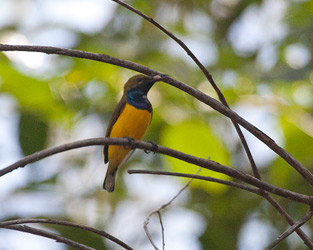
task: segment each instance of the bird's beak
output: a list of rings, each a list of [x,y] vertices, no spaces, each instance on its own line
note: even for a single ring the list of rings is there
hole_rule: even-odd
[[[156,81],[154,82],[159,81],[162,79],[161,75],[156,75],[152,77],[153,79],[153,81]]]
[[[169,75],[161,74],[160,75],[156,75],[152,77],[151,77],[154,82],[160,81]]]

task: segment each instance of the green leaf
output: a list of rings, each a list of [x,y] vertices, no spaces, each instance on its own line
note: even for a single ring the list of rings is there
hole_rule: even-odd
[[[46,123],[41,120],[38,116],[30,113],[22,113],[20,118],[19,125],[19,140],[21,148],[25,156],[41,150],[45,147],[46,142],[48,133],[48,128]]]

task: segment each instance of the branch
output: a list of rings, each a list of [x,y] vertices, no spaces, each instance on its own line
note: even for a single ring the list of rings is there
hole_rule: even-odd
[[[8,226],[4,226],[3,228],[19,231],[41,236],[55,240],[57,242],[61,242],[67,245],[75,248],[81,250],[97,250],[95,249],[85,245],[55,234],[47,231],[46,230],[38,229],[31,227],[23,225],[10,225]]]
[[[291,226],[296,223],[294,221],[292,218],[278,202],[274,200],[274,199],[271,195],[264,191],[263,192],[264,194],[262,195],[278,212],[285,218],[289,225],[291,225]],[[303,241],[306,246],[310,249],[313,250],[313,243],[311,239],[303,232],[301,228],[296,228],[295,230],[298,235]]]
[[[78,228],[87,231],[91,232],[104,237],[114,242],[124,248],[128,250],[134,250],[131,247],[122,241],[111,235],[103,231],[90,227],[70,222],[58,220],[50,219],[20,219],[16,220],[12,220],[8,221],[0,222],[0,227],[7,228],[8,226],[24,224],[37,223],[48,224],[52,224],[70,227]]]
[[[154,170],[128,170],[127,172],[130,174],[148,174],[166,176],[171,176],[196,179],[223,184],[229,186],[235,187],[246,191],[260,195],[261,195],[262,191],[258,188],[253,187],[244,185],[245,184],[238,183],[236,182],[223,180],[207,176],[203,176],[195,174],[188,174],[175,172],[171,172]]]
[[[300,173],[303,178],[313,185],[313,174],[307,169],[289,153],[278,145],[268,136],[230,109],[213,98],[187,85],[168,76],[161,80],[185,92],[219,112],[235,121],[247,130],[270,148],[287,162]],[[156,71],[144,66],[128,61],[115,58],[107,55],[62,48],[46,46],[16,45],[8,45],[0,44],[0,51],[21,51],[42,52],[48,54],[56,54],[99,61],[123,67],[148,75],[153,75],[162,74],[164,73]]]
[[[275,248],[280,242],[286,238],[296,230],[298,229],[309,220],[310,220],[313,214],[313,211],[310,209],[305,215],[302,219],[292,225],[292,226],[279,236],[277,237],[275,241],[274,241],[269,245],[264,249],[266,250],[271,250]]]
[[[151,174],[169,176],[183,177],[203,180],[222,184],[234,187],[253,193],[257,194],[263,197],[282,215],[290,225],[294,225],[295,223],[288,213],[284,210],[282,206],[271,197],[268,193],[263,190],[262,189],[244,185],[236,182],[222,180],[207,176],[203,176],[188,174],[173,172],[160,171],[144,170],[128,170],[129,175],[130,174]],[[309,237],[299,228],[295,228],[295,230],[299,236],[308,247],[309,249],[313,249],[313,244]]]
[[[149,214],[144,222],[144,229],[148,238],[152,245],[156,250],[158,250],[158,249],[154,243],[148,229],[148,226],[150,218],[153,214],[157,214],[159,218],[160,223],[162,232],[162,249],[164,250],[165,245],[164,236],[164,229],[161,214],[161,210],[162,210],[171,205],[176,198],[189,186],[193,179],[192,177],[179,191],[171,200],[164,204],[158,209],[154,211],[153,211]],[[201,171],[201,167],[196,173],[195,176]]]
[[[52,155],[72,149],[95,145],[114,145],[129,146],[133,148],[137,148],[159,153],[170,156],[195,165],[217,172],[219,172],[247,183],[254,186],[288,199],[309,205],[313,205],[313,197],[291,191],[271,185],[239,170],[218,163],[210,160],[197,157],[169,148],[163,146],[157,145],[157,147],[148,142],[134,140],[134,143],[125,138],[92,138],[61,145],[56,147],[40,151],[25,157],[13,164],[1,170],[0,171],[0,176],[1,176],[18,168]]]

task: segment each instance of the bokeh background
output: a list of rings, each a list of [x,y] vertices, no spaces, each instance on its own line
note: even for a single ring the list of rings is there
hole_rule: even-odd
[[[132,0],[127,2],[152,17],[184,41],[208,69],[233,109],[267,134],[291,153],[309,169],[313,170],[313,72],[312,68],[313,38],[313,1],[299,0],[211,0],[144,0]],[[0,220],[18,218],[51,218],[68,220],[105,230],[135,248],[141,250],[152,249],[143,229],[143,222],[148,214],[172,198],[188,180],[171,177],[127,174],[126,169],[152,169],[195,173],[199,168],[159,155],[147,154],[138,150],[119,174],[116,191],[110,195],[101,188],[106,169],[103,163],[102,147],[90,147],[71,151],[50,157],[1,177],[0,182]],[[104,136],[109,118],[122,93],[123,83],[136,72],[103,63],[61,56],[21,52],[0,53],[0,168],[4,167],[33,152],[81,139]],[[200,71],[181,48],[149,23],[110,0],[0,0],[0,43],[48,45],[102,53],[139,63],[170,75],[214,97],[214,92]],[[194,180],[190,187],[168,208],[162,212],[165,233],[166,249],[238,249],[243,250],[263,248],[289,226],[263,198],[244,191]],[[190,96],[162,82],[156,84],[149,94],[154,110],[153,120],[145,139],[198,156],[211,159],[248,172],[250,168],[237,136],[229,120]],[[245,133],[253,155],[265,181],[295,191],[312,195],[311,187],[287,164],[249,134]],[[0,229],[0,250],[41,249],[70,249],[63,245],[37,236]],[[119,249],[115,244],[84,232],[43,224],[44,228],[99,249]],[[276,198],[294,218],[299,220],[308,208],[292,202]],[[280,244],[277,249],[307,249],[295,234]],[[152,217],[148,226],[157,245],[162,246],[159,219]],[[222,175],[202,170],[200,174],[229,179]],[[312,221],[302,227],[312,237]]]

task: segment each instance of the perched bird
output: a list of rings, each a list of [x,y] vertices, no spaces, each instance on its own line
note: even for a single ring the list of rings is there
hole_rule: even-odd
[[[106,137],[126,137],[141,140],[150,124],[152,117],[152,108],[151,104],[147,98],[147,93],[156,81],[160,81],[163,76],[157,75],[152,77],[141,75],[135,75],[128,80],[124,86],[124,90],[123,95],[116,107],[110,120],[106,133]],[[127,161],[134,151],[134,150],[121,146],[105,145],[104,150],[104,163],[110,162],[109,163],[103,186],[103,188],[109,192],[113,192],[115,187],[115,182],[117,170]]]

